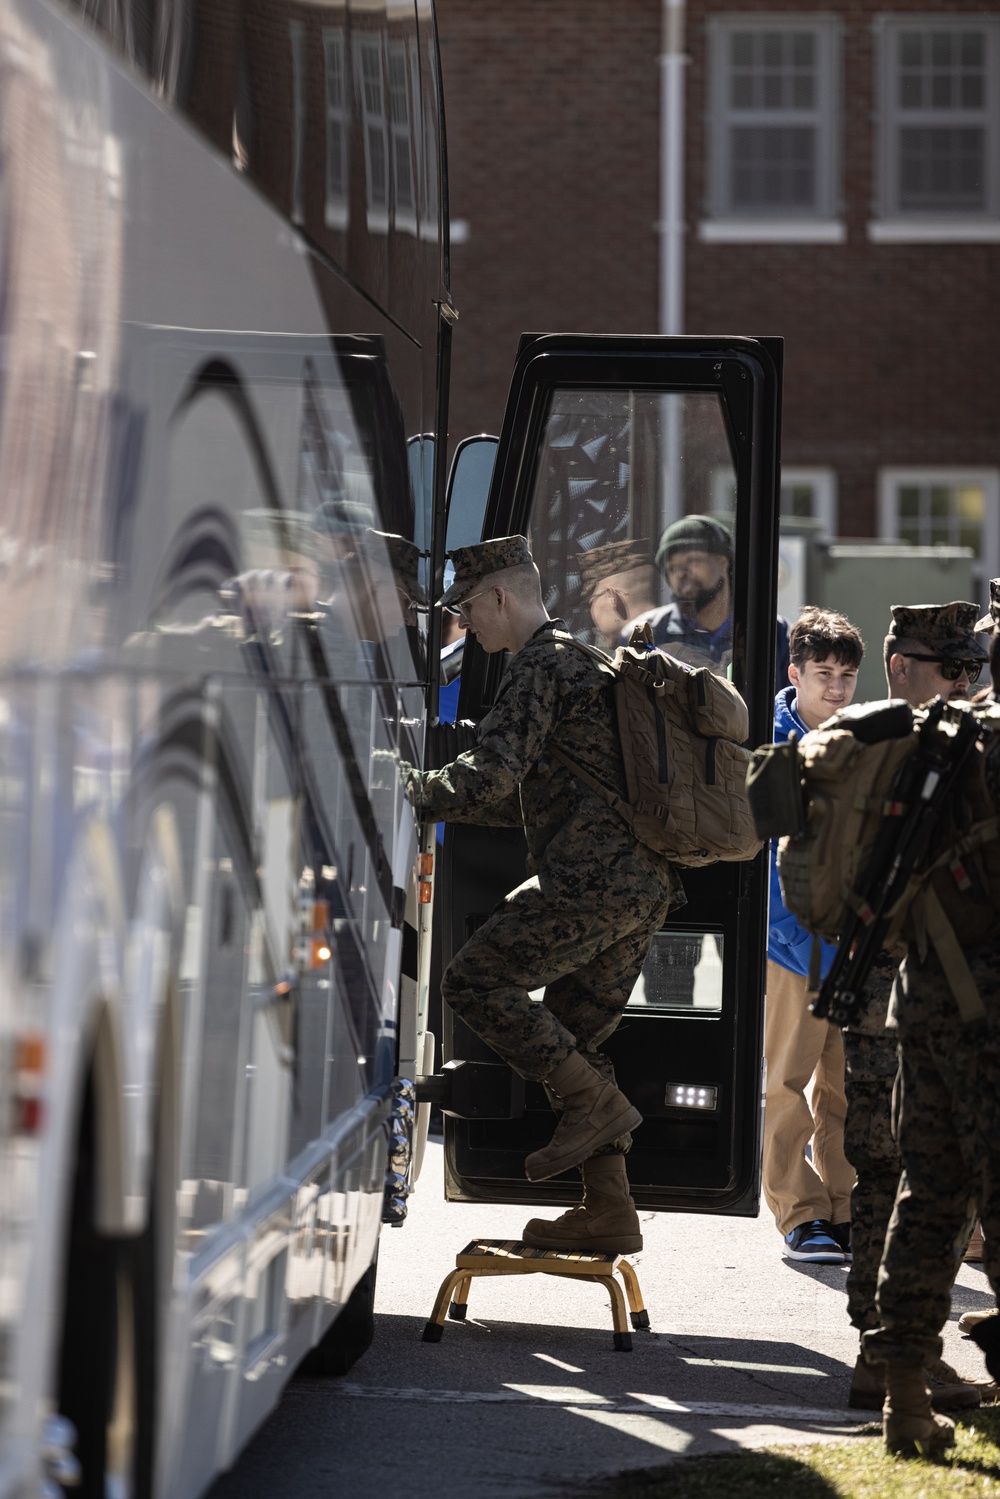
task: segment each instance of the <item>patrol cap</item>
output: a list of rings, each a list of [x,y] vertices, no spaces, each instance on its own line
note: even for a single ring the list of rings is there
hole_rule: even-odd
[[[397,585],[415,605],[426,606],[426,594],[419,581],[420,551],[414,543],[399,535],[368,528],[358,537],[358,553],[376,568],[388,561]]]
[[[963,601],[954,601],[944,605],[896,605],[891,608],[892,622],[888,639],[909,639],[917,641],[944,658],[986,659],[988,652],[987,643],[982,634],[975,634],[979,606]]]
[[[691,514],[672,523],[661,535],[654,559],[656,566],[661,568],[676,550],[696,550],[723,556],[731,561],[733,553],[731,533],[720,522],[708,516]]]
[[[990,603],[988,613],[979,620],[975,627],[976,632],[992,632],[1000,623],[1000,578],[990,580]]]
[[[438,602],[441,607],[453,607],[462,601],[482,579],[507,569],[532,563],[533,559],[526,539],[522,534],[493,539],[470,546],[455,549],[447,554],[454,566],[454,579]]]
[[[637,539],[630,538],[598,546],[577,555],[583,594],[588,597],[604,579],[644,565],[652,566],[651,543],[647,538]]]
[[[323,501],[313,515],[313,525],[318,532],[330,536],[357,535],[365,530],[374,528],[376,517],[371,507],[363,502],[336,496]]]

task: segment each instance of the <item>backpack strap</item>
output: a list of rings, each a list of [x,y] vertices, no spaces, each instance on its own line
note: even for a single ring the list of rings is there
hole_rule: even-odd
[[[982,999],[963,952],[935,891],[929,886],[921,896],[925,912],[927,933],[934,946],[957,1004],[962,1021],[966,1024],[985,1019],[986,1013]]]
[[[633,810],[629,804],[567,754],[563,749],[550,739],[547,745],[548,751],[590,789],[603,800],[605,804],[618,813],[631,828],[633,824]]]

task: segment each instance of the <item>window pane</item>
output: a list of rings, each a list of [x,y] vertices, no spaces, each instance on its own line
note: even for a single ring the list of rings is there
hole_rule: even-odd
[[[957,511],[964,521],[975,521],[982,525],[985,514],[985,493],[982,485],[964,485],[957,488],[955,492],[956,506]]]
[[[963,68],[983,69],[985,62],[985,55],[984,36],[982,32],[962,32],[959,38],[959,58]]]
[[[916,486],[906,486],[899,487],[898,494],[898,516],[909,518],[917,515],[919,508],[919,492]]]
[[[699,932],[669,931],[656,934],[641,974],[628,1001],[629,1006],[667,1010],[692,1008],[719,1011],[722,1007],[722,935]]]
[[[751,66],[753,61],[753,37],[751,32],[732,32],[730,39],[730,56],[732,64],[739,68],[747,68]]]
[[[984,76],[980,73],[964,73],[961,78],[959,105],[964,109],[978,109],[983,107],[984,101]]]
[[[784,38],[781,32],[765,32],[761,40],[761,48],[762,60],[765,68],[772,69],[779,68],[783,60],[783,46]]]
[[[946,68],[951,64],[954,38],[953,34],[949,32],[933,32],[930,39],[930,51],[932,65],[936,68]]]
[[[581,559],[599,548],[621,542],[620,560],[608,576],[627,570],[628,619],[666,604],[673,598],[654,562],[657,541],[669,522],[687,513],[710,513],[722,478],[736,484],[719,398],[713,392],[683,395],[652,391],[565,389],[553,393],[535,482],[530,521],[532,550],[541,574],[546,607],[564,619],[574,633],[612,648],[626,619],[606,619],[596,601],[600,580],[588,566],[586,583]],[[717,653],[696,663],[725,668],[733,647],[731,637],[709,645]],[[617,548],[602,561],[620,556]]]
[[[815,99],[814,77],[810,74],[796,74],[792,80],[791,104],[796,108],[810,109],[814,107]]]
[[[792,60],[797,68],[812,68],[815,63],[815,35],[808,32],[798,32],[793,34],[792,41]]]
[[[973,210],[985,208],[985,164],[986,142],[984,129],[977,127],[906,127],[900,130],[900,206],[904,209]]]
[[[732,133],[732,176],[730,196],[734,206],[741,208],[809,208],[814,205],[816,193],[815,148],[816,131],[813,127],[765,126],[735,127]]]
[[[904,68],[918,68],[922,65],[923,54],[922,37],[919,33],[911,32],[903,32],[900,37],[900,60]]]
[[[930,486],[929,493],[929,513],[934,517],[941,517],[949,514],[951,509],[951,493],[949,489],[942,486]]]

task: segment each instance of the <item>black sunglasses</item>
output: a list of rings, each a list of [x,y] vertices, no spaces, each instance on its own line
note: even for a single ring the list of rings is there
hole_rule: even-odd
[[[971,684],[976,682],[980,677],[984,663],[981,659],[945,658],[928,654],[901,652],[904,657],[937,664],[944,681],[956,681],[964,669]]]

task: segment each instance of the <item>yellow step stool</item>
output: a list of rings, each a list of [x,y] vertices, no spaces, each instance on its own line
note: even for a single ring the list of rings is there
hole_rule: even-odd
[[[439,1289],[431,1316],[424,1329],[423,1342],[441,1342],[446,1316],[465,1321],[471,1284],[474,1277],[539,1273],[573,1277],[604,1285],[610,1297],[614,1328],[614,1350],[632,1352],[632,1338],[626,1318],[626,1297],[632,1329],[648,1331],[650,1324],[634,1268],[623,1256],[610,1253],[580,1253],[533,1248],[518,1240],[473,1240],[456,1257],[456,1269],[446,1276]],[[616,1278],[616,1273],[621,1277],[625,1293]]]

